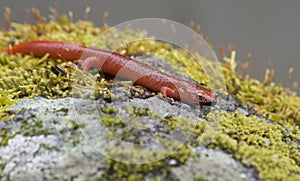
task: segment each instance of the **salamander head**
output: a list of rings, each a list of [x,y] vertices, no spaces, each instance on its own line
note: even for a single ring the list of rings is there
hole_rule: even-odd
[[[212,92],[204,87],[198,84],[189,82],[182,82],[181,80],[180,84],[170,84],[173,86],[165,86],[161,87],[160,92],[165,96],[170,97],[178,101],[181,101],[190,105],[208,105],[206,106],[214,105],[216,102],[216,94]],[[177,85],[176,87],[172,85]]]
[[[179,89],[180,100],[191,105],[201,105],[210,106],[216,104],[216,93],[213,93],[213,92],[198,84],[194,84],[193,86],[186,86],[183,88]]]
[[[216,104],[216,94],[214,93],[209,90],[207,90],[208,92],[200,94],[198,94],[198,97],[200,105],[202,105],[211,106]]]

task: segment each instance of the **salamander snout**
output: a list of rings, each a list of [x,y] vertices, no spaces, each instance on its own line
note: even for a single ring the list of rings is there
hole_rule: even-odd
[[[202,94],[198,94],[199,104],[202,105],[207,106],[211,106],[215,105],[217,101],[216,100],[217,94],[215,93],[211,93],[210,95]]]

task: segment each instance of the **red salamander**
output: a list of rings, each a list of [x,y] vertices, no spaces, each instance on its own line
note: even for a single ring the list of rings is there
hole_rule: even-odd
[[[50,58],[55,59],[61,59],[65,61],[70,61],[74,62],[80,59],[84,60],[81,66],[86,73],[91,68],[101,68],[104,73],[117,76],[124,79],[130,80],[137,84],[156,92],[160,92],[165,96],[170,97],[176,100],[192,105],[210,105],[215,102],[216,94],[204,87],[196,83],[178,78],[159,71],[150,66],[138,61],[132,59],[124,55],[114,52],[92,48],[88,48],[77,44],[59,41],[49,40],[33,40],[16,45],[6,49],[4,51],[9,54],[14,54],[18,53],[23,54],[32,54],[37,57],[41,57],[48,53]]]

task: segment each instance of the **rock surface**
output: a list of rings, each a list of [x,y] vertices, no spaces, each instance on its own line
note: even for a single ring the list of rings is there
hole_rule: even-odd
[[[1,122],[1,127],[5,128],[14,136],[8,140],[7,145],[0,147],[0,165],[2,165],[2,180],[65,180],[69,179],[80,180],[86,179],[93,180],[99,179],[108,170],[105,153],[110,157],[116,156],[100,148],[115,141],[106,137],[104,126],[100,124],[99,120],[108,112],[105,107],[112,107],[117,111],[120,118],[128,121],[125,128],[137,131],[131,137],[127,137],[127,143],[137,140],[141,141],[147,145],[141,149],[144,151],[148,148],[154,150],[162,145],[155,143],[159,142],[154,135],[158,135],[169,140],[184,143],[184,132],[177,131],[171,135],[166,124],[159,121],[158,117],[145,116],[140,119],[132,120],[128,118],[131,108],[135,108],[151,110],[152,115],[159,115],[163,117],[181,116],[187,119],[198,118],[198,121],[205,121],[198,116],[202,111],[193,109],[186,105],[179,106],[163,100],[158,95],[147,99],[134,99],[130,101],[116,101],[113,103],[102,100],[93,100],[74,98],[68,98],[51,100],[40,97],[33,99],[25,99],[20,101],[9,109],[12,112],[18,112],[12,119],[6,122]],[[246,167],[234,159],[231,155],[219,150],[208,149],[198,146],[191,149],[195,156],[189,156],[187,163],[179,163],[177,159],[170,158],[167,165],[159,171],[145,173],[144,180],[148,180],[154,176],[163,180],[191,180],[197,177],[214,180],[258,180],[256,171],[252,168]],[[163,170],[170,167],[170,173],[166,176],[162,174]],[[131,158],[125,155],[124,161]],[[167,155],[161,155],[163,160]],[[124,148],[128,147],[125,142]]]

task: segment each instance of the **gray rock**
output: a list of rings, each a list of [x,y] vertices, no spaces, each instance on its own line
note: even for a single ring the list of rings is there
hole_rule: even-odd
[[[87,179],[92,180],[99,180],[108,169],[105,161],[106,157],[131,163],[140,163],[149,162],[166,158],[172,151],[165,148],[167,144],[177,143],[178,147],[182,146],[189,137],[190,132],[197,121],[206,121],[201,118],[202,111],[184,104],[180,105],[161,99],[158,95],[147,99],[125,99],[108,102],[104,100],[95,100],[76,98],[68,98],[52,100],[39,97],[20,101],[10,108],[10,112],[18,112],[10,121],[0,122],[2,127],[8,128],[8,134],[14,135],[5,146],[0,146],[0,164],[2,166],[1,180],[66,180],[70,179],[77,180]],[[199,175],[212,180],[230,180],[237,178],[244,180],[256,180],[256,173],[250,168],[246,168],[236,161],[229,155],[217,150],[208,150],[199,147],[193,148],[199,158],[193,157],[184,165],[179,164],[177,160],[171,158],[168,162],[171,168],[171,175],[167,178],[160,172],[146,173],[144,181],[152,175],[159,177],[163,180],[188,180]],[[104,125],[112,122],[100,121],[106,116],[114,118],[120,117],[124,123],[115,123],[114,130],[110,130]],[[184,121],[178,121],[176,126],[171,132],[169,126],[161,120],[180,116]],[[142,116],[133,116],[135,110],[142,110]],[[145,156],[147,152],[157,153],[155,158]],[[115,112],[106,113],[105,108],[114,108]],[[121,137],[124,130],[132,134]],[[154,150],[163,150],[161,155]],[[131,154],[133,148],[135,155]],[[185,120],[196,120],[194,122]]]

